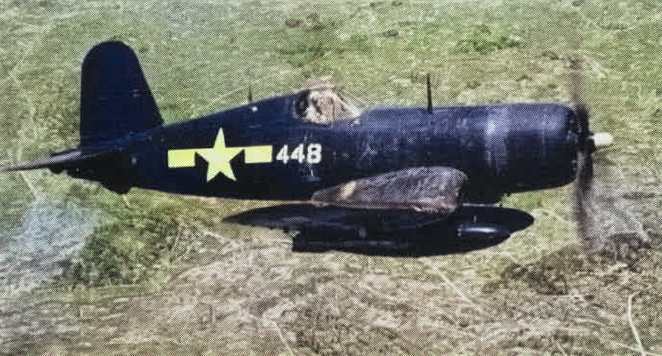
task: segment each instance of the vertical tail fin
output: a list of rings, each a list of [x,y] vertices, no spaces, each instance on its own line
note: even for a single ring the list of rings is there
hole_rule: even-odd
[[[112,140],[130,133],[148,129],[161,125],[162,120],[154,99],[146,81],[135,53],[126,45],[120,42],[114,41],[98,44],[89,51],[83,62],[81,83],[80,126],[80,147],[85,147],[100,141]]]

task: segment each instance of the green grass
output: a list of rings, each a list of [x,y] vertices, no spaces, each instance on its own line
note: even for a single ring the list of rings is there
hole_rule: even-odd
[[[605,184],[625,191],[660,192],[662,181],[662,70],[660,64],[662,26],[658,25],[662,7],[658,1],[641,0],[632,2],[539,0],[535,1],[360,1],[316,2],[300,1],[246,2],[130,1],[84,2],[54,1],[11,1],[0,3],[0,165],[47,156],[48,152],[77,145],[80,64],[85,53],[96,43],[111,39],[123,40],[136,50],[163,116],[170,124],[245,103],[247,85],[252,84],[255,99],[298,89],[307,78],[332,74],[334,81],[368,105],[425,105],[424,74],[432,73],[433,94],[435,105],[533,101],[570,102],[567,58],[583,58],[584,95],[592,115],[592,128],[612,132],[616,145],[596,155]],[[184,265],[196,264],[175,253],[167,239],[181,231],[213,231],[230,236],[240,236],[243,228],[219,223],[222,217],[262,202],[213,201],[134,190],[123,199],[96,186],[40,171],[0,175],[0,242],[20,225],[21,216],[34,193],[54,200],[73,199],[102,211],[106,222],[98,228],[75,264],[89,267],[87,273],[69,274],[64,280],[89,286],[146,281],[159,274],[166,281]],[[516,195],[504,199],[504,205],[524,209],[536,216],[536,224],[496,248],[474,254],[444,257],[451,278],[469,268],[497,294],[513,282],[530,286],[533,294],[548,288],[554,292],[569,292],[559,281],[565,277],[571,285],[584,268],[561,270],[561,277],[548,275],[549,256],[576,242],[570,201],[571,187]],[[588,353],[595,342],[603,352],[615,351],[594,336],[566,341],[578,351]],[[649,345],[662,344],[662,339],[654,331],[660,324],[651,316],[640,325]],[[658,221],[660,205],[635,207],[648,213],[653,231],[662,231]],[[655,308],[659,307],[660,288],[652,286],[639,296]],[[90,271],[111,261],[119,261],[121,272],[108,265],[99,273]],[[644,287],[619,285],[621,294]],[[608,334],[629,333],[628,327],[611,329]],[[534,284],[544,278],[554,280],[547,287]],[[590,266],[599,269],[612,262],[601,260]],[[163,273],[163,258],[175,265]],[[156,234],[151,223],[166,231]]]

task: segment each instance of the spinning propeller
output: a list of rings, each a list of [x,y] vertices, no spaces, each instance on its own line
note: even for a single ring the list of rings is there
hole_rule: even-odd
[[[588,253],[597,252],[601,247],[599,243],[600,233],[594,216],[595,212],[591,211],[593,194],[592,190],[593,172],[593,163],[592,154],[597,148],[609,146],[614,142],[611,134],[604,132],[591,132],[589,126],[589,115],[588,110],[581,96],[581,77],[580,73],[581,65],[579,59],[571,59],[570,64],[571,74],[570,78],[571,96],[578,122],[578,139],[577,176],[574,189],[574,214],[577,221],[579,237],[582,243],[584,251]]]

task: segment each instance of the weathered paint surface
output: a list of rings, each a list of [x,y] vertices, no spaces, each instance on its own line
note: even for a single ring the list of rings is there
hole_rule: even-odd
[[[564,105],[539,103],[438,107],[397,107],[368,109],[346,120],[304,120],[310,112],[312,89],[262,100],[190,121],[164,126],[135,54],[130,48],[120,42],[106,42],[98,45],[89,52],[83,63],[81,105],[81,141],[77,148],[56,154],[47,159],[11,167],[5,170],[48,168],[57,173],[64,171],[73,177],[96,181],[117,193],[125,193],[134,187],[201,196],[306,201],[335,205],[323,209],[307,205],[274,207],[236,220],[245,223],[300,231],[292,247],[298,251],[322,251],[333,249],[362,253],[412,256],[467,251],[497,244],[533,222],[531,216],[523,212],[498,207],[469,205],[464,203],[496,203],[504,194],[562,186],[573,181],[576,175],[579,144],[588,134],[587,120],[581,121],[581,111]]]

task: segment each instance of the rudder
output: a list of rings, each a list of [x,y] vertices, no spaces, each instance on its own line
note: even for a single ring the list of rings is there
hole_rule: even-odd
[[[121,42],[112,41],[98,44],[89,51],[85,58],[82,66],[81,83],[80,128],[80,147],[86,147],[97,142],[115,139],[130,133],[149,129],[161,125],[163,121],[135,54],[131,48]]]

